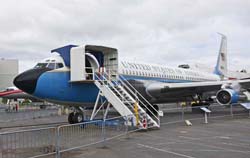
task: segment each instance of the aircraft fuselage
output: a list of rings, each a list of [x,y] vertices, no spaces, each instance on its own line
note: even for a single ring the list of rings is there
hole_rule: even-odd
[[[36,97],[47,101],[56,103],[61,104],[75,106],[73,105],[89,107],[93,106],[96,100],[99,90],[93,82],[70,82],[70,69],[67,67],[57,69],[39,68],[35,68],[27,71],[17,76],[14,82],[16,86],[32,95]],[[161,66],[156,66],[146,65],[141,64],[141,68],[135,68],[128,66],[133,64],[130,62],[122,62],[119,66],[119,75],[124,77],[128,81],[147,99],[152,103],[162,103],[188,100],[188,96],[182,96],[180,92],[171,91],[168,96],[167,92],[164,97],[160,98],[155,98],[151,96],[146,91],[146,86],[152,83],[158,82],[167,83],[174,83],[195,82],[213,80],[218,80],[219,78],[215,75],[208,74],[189,70],[174,68],[169,68]],[[148,67],[148,70],[144,70],[143,66]],[[126,67],[124,63],[127,63]]]

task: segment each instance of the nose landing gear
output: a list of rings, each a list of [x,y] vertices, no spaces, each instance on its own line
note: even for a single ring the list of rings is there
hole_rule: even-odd
[[[68,122],[71,124],[80,123],[84,121],[84,117],[83,113],[79,112],[71,112],[68,116]]]
[[[70,124],[74,124],[84,122],[84,110],[80,107],[74,107],[73,110],[73,112],[69,113],[68,118],[68,123]]]

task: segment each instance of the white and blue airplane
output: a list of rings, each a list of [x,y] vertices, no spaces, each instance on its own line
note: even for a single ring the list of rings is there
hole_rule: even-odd
[[[199,100],[200,103],[215,94],[217,102],[221,104],[226,105],[239,102],[248,97],[244,94],[250,89],[250,80],[237,80],[231,81],[227,80],[223,80],[223,75],[226,70],[225,56],[222,43],[216,67],[214,73],[209,73],[187,69],[167,67],[167,66],[125,61],[118,60],[118,56],[117,49],[102,46],[88,45],[83,46],[69,45],[52,50],[52,57],[45,59],[38,63],[35,67],[20,74],[14,80],[15,86],[27,93],[46,101],[66,105],[85,108],[94,108],[100,89],[95,83],[105,71],[106,77],[112,81],[128,81],[149,103],[153,104],[157,111],[157,104],[170,102],[193,101]],[[75,123],[83,121],[74,117],[83,116],[79,109],[78,112],[69,114],[69,123]]]

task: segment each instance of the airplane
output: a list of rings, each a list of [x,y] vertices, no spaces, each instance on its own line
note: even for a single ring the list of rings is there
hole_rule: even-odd
[[[93,108],[92,119],[97,107],[103,105],[103,102],[100,102],[100,98],[106,99],[122,115],[133,113],[133,108],[138,106],[140,111],[145,111],[149,114],[145,117],[149,118],[158,114],[158,108],[157,104],[164,103],[187,101],[200,101],[193,106],[199,105],[211,95],[216,95],[216,99],[219,104],[226,105],[248,100],[247,94],[250,86],[250,80],[237,80],[233,81],[223,80],[225,71],[223,53],[219,55],[219,58],[214,73],[209,73],[187,69],[169,67],[161,65],[136,62],[124,61],[118,60],[118,53],[117,49],[105,46],[89,45],[78,46],[76,45],[69,45],[58,48],[51,51],[52,56],[37,63],[35,67],[20,74],[14,79],[14,85],[25,92],[43,100],[63,105],[70,105],[75,107],[75,111],[69,114],[68,119],[69,123],[78,123],[83,121],[83,108]],[[132,110],[125,106],[131,102],[129,101],[133,101]],[[129,88],[124,85],[125,89],[119,84],[126,83],[132,86]],[[134,100],[139,100],[143,100],[136,106]],[[133,91],[135,91],[135,99],[131,98]],[[153,120],[150,121],[157,125]],[[150,108],[146,105],[152,105]]]
[[[17,98],[27,99],[31,98],[31,95],[30,95],[15,87],[7,87],[6,89],[0,92],[0,98],[13,99],[19,99]]]
[[[36,103],[41,102],[41,100],[21,90],[16,87],[12,86],[11,87],[7,87],[5,90],[1,91],[0,92],[0,98],[8,99],[7,100],[7,104],[8,104],[13,101],[17,101],[19,99],[27,99],[33,102],[33,103],[36,102]],[[39,105],[41,109],[45,109],[47,106],[47,104],[43,103],[44,104],[39,104]]]

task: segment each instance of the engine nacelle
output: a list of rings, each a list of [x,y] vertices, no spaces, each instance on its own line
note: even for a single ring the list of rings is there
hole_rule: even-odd
[[[235,103],[238,103],[239,101],[243,101],[247,100],[247,96],[233,89],[221,89],[221,90],[217,92],[216,97],[217,102],[222,105],[227,105]]]

